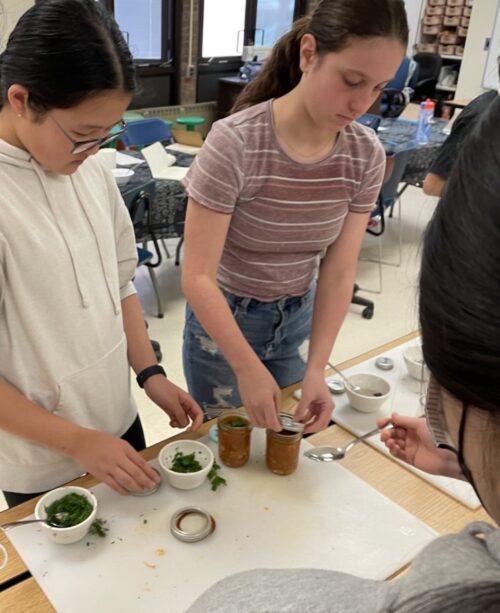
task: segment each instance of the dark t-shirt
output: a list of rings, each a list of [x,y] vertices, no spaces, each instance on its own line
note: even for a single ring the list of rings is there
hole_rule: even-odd
[[[439,150],[439,151],[428,172],[438,175],[444,179],[448,179],[453,165],[458,155],[459,150],[467,136],[469,135],[477,124],[480,118],[498,94],[496,91],[487,91],[476,98],[467,105],[454,123],[450,134]]]

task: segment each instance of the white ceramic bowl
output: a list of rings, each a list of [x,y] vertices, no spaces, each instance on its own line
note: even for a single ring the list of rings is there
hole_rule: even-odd
[[[160,450],[158,457],[159,464],[161,471],[170,485],[179,489],[193,489],[199,486],[205,481],[214,461],[214,455],[210,448],[206,445],[198,441],[190,440],[179,440],[168,444]],[[171,470],[171,466],[176,452],[180,452],[186,455],[195,452],[195,458],[203,468],[197,472],[187,473],[181,473]]]
[[[127,184],[134,174],[135,174],[133,170],[124,168],[115,168],[111,170],[116,181],[119,186]]]
[[[420,381],[425,378],[426,367],[424,363],[422,348],[419,346],[410,346],[403,352],[403,356],[406,367],[410,376]]]
[[[75,486],[65,486],[50,491],[41,497],[36,505],[34,513],[36,519],[43,519],[47,517],[45,508],[55,501],[72,492],[85,496],[93,506],[93,510],[89,517],[81,523],[71,527],[63,528],[52,527],[46,524],[40,524],[47,533],[52,541],[59,544],[70,544],[78,541],[86,536],[97,515],[97,501],[94,495],[87,489]]]
[[[390,395],[391,389],[389,382],[379,376],[368,373],[359,373],[348,376],[348,379],[352,386],[358,386],[362,389],[358,391],[354,391],[346,384],[346,391],[351,406],[359,411],[367,413],[377,411],[387,399]]]

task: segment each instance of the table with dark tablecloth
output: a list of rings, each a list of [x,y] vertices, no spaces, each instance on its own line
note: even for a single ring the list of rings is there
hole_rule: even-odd
[[[179,181],[171,180],[155,179],[155,196],[150,209],[150,225],[159,238],[178,237],[182,235],[182,227],[185,219],[187,197],[184,189]],[[128,183],[120,188],[122,194],[136,190],[153,179],[149,167],[145,162],[133,167],[134,175]],[[189,167],[195,156],[169,151],[176,159],[176,165],[185,167]],[[142,159],[140,153],[127,151],[127,155],[131,155]]]
[[[431,124],[431,131],[428,143],[419,145],[416,141],[417,122],[400,118],[388,118],[381,121],[378,131],[378,136],[384,147],[386,154],[391,155],[410,148],[414,149],[409,158],[403,177],[402,182],[421,187],[428,171],[437,152],[447,137],[447,132],[443,132],[448,122],[441,119],[435,119]]]

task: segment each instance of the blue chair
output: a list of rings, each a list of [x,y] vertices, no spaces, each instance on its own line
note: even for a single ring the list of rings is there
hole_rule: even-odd
[[[384,117],[398,117],[410,101],[410,90],[408,86],[411,78],[410,70],[413,65],[409,57],[405,57],[401,63],[394,78],[388,84],[383,90],[380,102],[380,114]]]
[[[126,148],[146,146],[156,142],[163,142],[170,143],[172,139],[171,123],[156,117],[132,121],[127,123],[127,131],[120,137]]]
[[[152,180],[147,183],[122,195],[129,212],[134,228],[135,235],[138,242],[143,242],[142,247],[137,247],[138,265],[146,265],[156,298],[158,310],[158,317],[163,318],[163,309],[158,282],[155,274],[154,269],[160,265],[162,261],[161,252],[159,247],[158,240],[149,221],[150,205],[154,198],[155,190],[155,182]],[[146,237],[153,243],[155,254],[146,248],[147,243],[145,239]],[[156,261],[152,262],[154,255],[156,255]]]

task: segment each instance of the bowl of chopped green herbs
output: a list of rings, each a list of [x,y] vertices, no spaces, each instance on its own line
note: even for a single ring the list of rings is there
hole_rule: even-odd
[[[201,485],[207,478],[211,470],[214,463],[214,455],[210,448],[206,445],[198,441],[192,440],[179,440],[168,444],[161,449],[158,458],[160,468],[168,483],[172,486],[179,489],[193,489]]]
[[[69,544],[80,540],[86,536],[96,518],[97,510],[97,501],[94,495],[87,489],[75,486],[65,486],[50,491],[41,497],[36,505],[34,514],[36,519],[47,519],[51,524],[40,524],[47,532],[52,541],[61,544]]]

